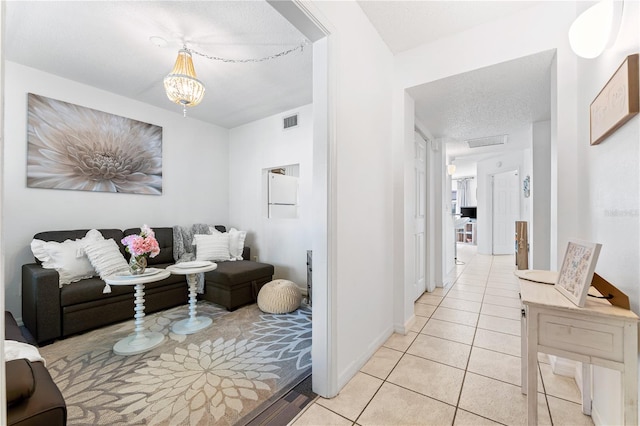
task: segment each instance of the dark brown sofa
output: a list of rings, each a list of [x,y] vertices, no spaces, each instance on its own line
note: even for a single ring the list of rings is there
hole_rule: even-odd
[[[40,345],[57,339],[133,318],[133,286],[111,286],[111,293],[103,293],[105,283],[98,276],[60,287],[57,271],[43,268],[36,259],[36,263],[22,265],[22,316],[24,324]],[[219,262],[216,270],[205,274],[205,292],[199,297],[233,310],[242,305],[255,302],[257,293],[264,283],[271,281],[274,271],[273,265],[244,260],[229,262]],[[151,313],[187,303],[188,293],[185,275],[172,275],[165,279],[145,285],[145,313]],[[160,255],[148,260],[148,267],[163,268],[174,263],[173,252],[173,227],[153,227],[161,249]],[[35,235],[35,239],[60,242],[84,237],[88,230],[42,232]],[[139,227],[122,231],[117,229],[99,229],[105,238],[113,238],[118,244],[124,256],[129,258],[120,241],[124,236],[140,233]],[[242,257],[249,260],[250,252],[246,247]],[[224,233],[224,226],[215,226]]]
[[[66,425],[67,417],[66,405],[62,395],[42,362],[31,362],[25,359],[17,359],[6,362],[7,425],[12,426],[33,426],[44,425],[51,426]],[[28,343],[11,313],[5,311],[5,339]]]

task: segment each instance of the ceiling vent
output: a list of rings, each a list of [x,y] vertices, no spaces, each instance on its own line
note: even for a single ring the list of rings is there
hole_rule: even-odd
[[[499,135],[495,136],[472,139],[466,141],[470,149],[471,148],[475,148],[489,146],[506,144],[508,139],[508,135]]]
[[[287,129],[295,127],[299,126],[298,125],[298,114],[296,114],[283,118],[283,129]]]

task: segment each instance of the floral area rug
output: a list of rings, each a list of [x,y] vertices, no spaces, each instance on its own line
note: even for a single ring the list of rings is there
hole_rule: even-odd
[[[64,396],[68,411],[68,425],[128,424],[165,425],[231,425],[245,422],[311,373],[311,310],[305,306],[290,314],[278,315],[264,314],[255,304],[230,312],[209,302],[197,302],[198,315],[211,316],[214,324],[192,335],[176,335],[170,331],[171,324],[188,317],[188,306],[182,306],[145,316],[145,328],[163,333],[166,339],[159,347],[142,354],[127,356],[114,355],[112,348],[115,343],[133,332],[133,319],[53,343],[40,349],[50,373]]]

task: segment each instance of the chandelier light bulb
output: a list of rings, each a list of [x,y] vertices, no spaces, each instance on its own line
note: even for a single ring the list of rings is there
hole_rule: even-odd
[[[185,47],[179,50],[178,55],[173,70],[164,79],[164,85],[167,96],[172,102],[183,106],[183,113],[186,118],[186,107],[192,107],[197,105],[202,101],[205,91],[205,86],[197,77],[193,63],[191,54]]]

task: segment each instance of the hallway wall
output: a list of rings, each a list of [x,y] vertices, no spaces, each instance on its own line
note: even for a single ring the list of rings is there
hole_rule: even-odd
[[[571,52],[566,33],[575,15],[575,5],[568,2],[541,2],[540,5],[515,13],[498,21],[476,27],[395,55],[395,78],[393,102],[394,119],[394,123],[402,123],[404,111],[404,91],[411,87],[540,52],[554,50],[557,54],[552,66],[552,82],[557,91],[551,94],[555,104],[552,114],[556,117],[552,123],[551,143],[555,153],[552,159],[551,179],[553,188],[558,188],[551,194],[552,204],[550,208],[553,219],[552,239],[550,243],[550,257],[553,261],[552,268],[557,265],[557,246],[566,244],[569,235],[573,234],[576,224],[572,219],[576,214],[575,194],[576,190],[575,131],[575,55]],[[407,144],[401,126],[394,125],[393,142],[394,150]],[[556,170],[560,167],[570,176],[559,181]],[[399,239],[394,242],[394,252],[402,249],[405,240]],[[403,281],[403,277],[396,275],[394,280],[397,288]],[[537,22],[545,22],[545,31],[540,33]],[[394,315],[407,317],[412,314],[405,312]],[[504,37],[504,34],[513,34],[513,37]],[[446,60],[441,59],[446,51]],[[402,167],[396,162],[393,167]]]
[[[577,81],[580,88],[576,101],[578,140],[577,158],[580,163],[586,165],[578,170],[578,199],[580,231],[576,236],[587,240],[601,243],[602,247],[595,271],[628,295],[634,312],[640,313],[640,289],[637,281],[640,276],[640,177],[640,144],[640,115],[637,115],[598,145],[591,146],[589,142],[589,105],[627,56],[640,51],[640,3],[628,0],[624,5],[620,32],[614,45],[596,59],[578,59]],[[596,423],[622,424],[620,404],[620,373],[594,366],[593,391],[593,418]],[[591,4],[585,3],[578,6],[578,14]]]
[[[329,66],[335,76],[334,82],[340,90],[329,91],[330,100],[336,105],[335,116],[329,116],[329,136],[336,151],[328,151],[332,168],[328,181],[329,188],[328,215],[331,225],[328,248],[330,267],[329,288],[330,306],[334,311],[328,313],[331,321],[336,321],[334,346],[330,350],[331,362],[335,368],[338,390],[352,378],[393,331],[393,292],[392,231],[393,213],[391,200],[394,192],[391,138],[392,111],[391,106],[393,56],[356,2],[320,2],[306,4],[331,27],[331,35]]]
[[[569,238],[579,237],[596,240],[604,245],[596,270],[629,294],[633,308],[637,313],[640,303],[640,290],[637,283],[640,272],[637,260],[640,256],[640,187],[639,116],[634,118],[598,147],[589,147],[589,104],[627,55],[640,50],[638,31],[639,2],[625,2],[621,32],[614,46],[596,60],[579,60],[569,47],[567,33],[576,15],[593,3],[579,2],[542,2],[538,5],[489,24],[479,26],[396,55],[396,91],[400,92],[410,87],[513,59],[551,49],[556,52],[551,71],[552,106],[549,137],[550,159],[549,183],[551,190],[549,209],[550,240],[549,245],[549,269],[557,270]],[[619,393],[619,374],[603,369],[594,369],[594,419],[597,424],[620,424],[621,399]],[[393,144],[401,147],[405,143],[402,132],[395,130]],[[394,112],[403,114],[400,95],[394,93]],[[545,31],[539,31],[539,22],[545,22]]]

